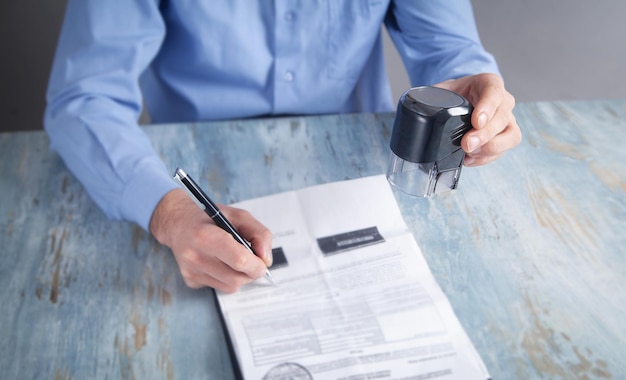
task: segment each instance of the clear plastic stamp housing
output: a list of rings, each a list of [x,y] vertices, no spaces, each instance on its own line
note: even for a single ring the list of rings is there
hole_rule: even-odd
[[[439,172],[437,166],[437,162],[423,163],[416,163],[404,160],[391,152],[387,174],[388,181],[395,187],[411,195],[428,197],[438,193],[452,190],[456,188],[460,177],[460,168]]]

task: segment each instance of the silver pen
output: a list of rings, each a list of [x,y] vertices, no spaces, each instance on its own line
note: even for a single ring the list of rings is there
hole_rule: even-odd
[[[204,211],[209,215],[216,225],[232,235],[234,239],[248,249],[251,253],[256,255],[248,241],[244,239],[220,211],[216,204],[210,199],[187,173],[182,168],[177,168],[174,175],[174,178],[184,185],[195,198],[199,202],[205,207]],[[268,268],[266,270],[265,277],[272,285],[277,286]]]

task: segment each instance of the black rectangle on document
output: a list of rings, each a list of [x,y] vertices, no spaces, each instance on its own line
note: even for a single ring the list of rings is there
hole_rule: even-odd
[[[363,229],[320,238],[317,239],[318,245],[324,255],[331,255],[345,251],[359,248],[385,241],[378,231],[376,226]]]
[[[272,253],[273,261],[272,265],[269,269],[276,269],[288,266],[288,262],[286,256],[282,247],[272,248]]]

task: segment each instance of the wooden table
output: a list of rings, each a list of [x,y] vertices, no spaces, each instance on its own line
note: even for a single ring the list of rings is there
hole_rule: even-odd
[[[395,192],[404,215],[433,272],[495,379],[626,379],[626,100],[518,104],[516,114],[524,133],[524,143],[498,161],[484,167],[464,169],[458,191],[426,200]],[[44,132],[0,133],[0,306],[0,379],[231,379],[234,375],[211,291],[187,289],[170,252],[134,224],[108,221],[56,155],[48,149],[49,142]],[[150,126],[144,128],[169,168],[181,165],[203,185],[211,188],[219,202],[227,203],[328,182],[385,173],[394,114],[358,114]]]

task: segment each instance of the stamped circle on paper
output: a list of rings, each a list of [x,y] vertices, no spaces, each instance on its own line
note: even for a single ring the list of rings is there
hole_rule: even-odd
[[[299,364],[295,363],[286,362],[278,365],[270,369],[267,374],[263,378],[263,380],[311,380],[314,378],[312,376],[306,368]]]

